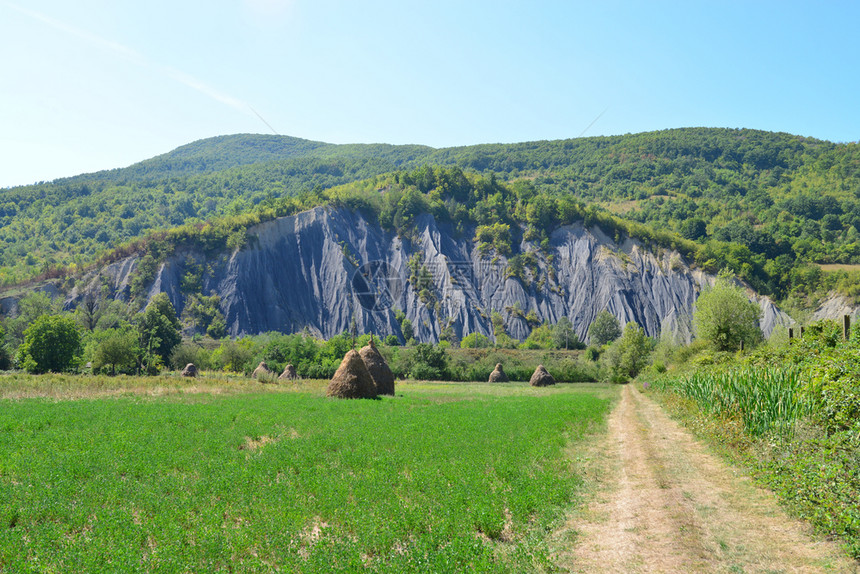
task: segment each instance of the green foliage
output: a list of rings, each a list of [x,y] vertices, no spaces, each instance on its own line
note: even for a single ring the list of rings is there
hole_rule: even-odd
[[[223,314],[220,310],[220,297],[217,295],[206,296],[195,294],[190,296],[186,303],[183,314],[188,317],[195,330],[205,332],[215,339],[220,339],[226,335],[226,323]]]
[[[529,335],[519,346],[520,348],[527,349],[552,349],[556,347],[553,335],[553,328],[548,324],[543,324],[533,329]]]
[[[75,321],[69,317],[58,315],[42,315],[31,324],[24,332],[24,341],[19,350],[19,364],[28,371],[34,373],[57,372],[67,371],[73,367],[75,358],[79,355],[81,339]]]
[[[591,344],[597,346],[602,346],[610,343],[622,335],[622,331],[618,320],[613,314],[606,310],[603,310],[598,313],[588,328],[588,337]]]
[[[467,335],[461,340],[460,345],[461,348],[472,348],[470,349],[488,348],[492,346],[492,341],[487,337],[480,333],[474,332]]]
[[[603,356],[607,371],[608,377],[611,382],[625,382],[636,377],[648,363],[649,356],[653,347],[652,342],[645,334],[643,328],[630,321],[625,327],[621,336],[609,346]]]
[[[167,363],[173,350],[181,341],[180,324],[171,301],[166,293],[159,293],[152,298],[139,319],[138,328],[140,334],[141,346],[144,352],[157,356],[163,364]]]
[[[576,349],[584,347],[573,329],[573,325],[568,317],[562,316],[552,330],[552,339],[556,348],[561,349]]]
[[[114,375],[118,372],[130,374],[136,370],[138,359],[141,353],[137,334],[129,329],[111,329],[100,333],[100,340],[92,356],[92,366],[94,374],[108,369],[110,375]]]
[[[509,224],[497,222],[489,225],[479,225],[476,230],[474,241],[478,244],[478,248],[481,253],[485,253],[492,250],[501,255],[507,255],[511,253],[511,228]]]
[[[418,343],[415,347],[414,353],[412,357],[412,365],[410,371],[410,375],[413,379],[424,380],[440,380],[448,377],[448,356],[444,349],[427,343]]]
[[[761,310],[758,304],[749,300],[741,288],[733,284],[730,277],[721,276],[712,287],[706,287],[697,300],[693,315],[693,322],[696,335],[710,344],[718,351],[735,351],[739,349],[742,342],[750,349],[762,341],[762,335],[759,324]]]
[[[9,339],[10,345],[16,348],[24,341],[24,332],[35,320],[43,315],[58,314],[62,308],[60,299],[54,300],[44,291],[34,291],[23,296],[18,302],[16,315],[6,320],[6,328]]]

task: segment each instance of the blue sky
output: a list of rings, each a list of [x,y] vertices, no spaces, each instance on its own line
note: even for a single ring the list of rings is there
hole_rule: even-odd
[[[0,188],[128,165],[198,139],[230,133],[276,133],[336,143],[419,143],[436,147],[618,134],[691,126],[742,127],[785,132],[842,142],[860,140],[860,81],[856,27],[860,19],[860,2],[688,2],[468,1],[209,0],[126,2],[107,0],[0,0]]]

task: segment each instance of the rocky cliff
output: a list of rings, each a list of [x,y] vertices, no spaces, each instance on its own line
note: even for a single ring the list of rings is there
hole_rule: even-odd
[[[651,253],[631,239],[614,240],[595,228],[572,225],[555,230],[543,250],[524,240],[514,252],[532,254],[517,260],[476,246],[473,229],[458,235],[451,226],[425,214],[417,219],[414,234],[404,238],[347,209],[320,208],[265,223],[249,229],[249,242],[243,249],[213,257],[192,250],[176,254],[161,265],[148,294],[167,293],[180,313],[187,302],[181,288],[182,278],[190,269],[202,269],[202,293],[219,295],[229,334],[233,336],[271,331],[294,332],[304,330],[326,338],[350,329],[353,319],[359,331],[402,335],[394,313],[401,310],[413,324],[418,341],[436,341],[447,326],[460,338],[473,332],[492,336],[491,313],[496,310],[504,317],[507,333],[518,340],[527,337],[535,321],[555,322],[564,315],[570,318],[579,337],[584,339],[589,325],[597,313],[606,308],[622,322],[636,321],[651,337],[670,332],[681,340],[690,340],[689,318],[698,293],[715,278],[690,268],[677,252]],[[115,297],[127,297],[130,278],[138,263],[133,256],[78,282],[66,305],[73,306],[106,283]],[[765,334],[790,320],[766,298],[757,298],[763,308],[762,327]]]

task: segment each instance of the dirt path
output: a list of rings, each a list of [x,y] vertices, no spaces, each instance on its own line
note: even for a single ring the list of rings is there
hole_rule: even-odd
[[[631,385],[623,387],[621,400],[610,417],[608,438],[601,452],[595,451],[592,470],[598,478],[596,499],[587,509],[572,516],[557,537],[558,563],[573,572],[858,572],[857,564],[843,555],[835,544],[813,538],[803,524],[786,516],[771,493],[755,487],[750,481],[707,452],[690,434],[667,416],[659,406]]]

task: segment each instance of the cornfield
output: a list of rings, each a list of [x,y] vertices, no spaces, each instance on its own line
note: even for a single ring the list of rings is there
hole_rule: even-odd
[[[694,400],[704,412],[714,415],[740,419],[748,433],[753,436],[760,436],[770,433],[791,436],[796,421],[810,413],[811,403],[803,391],[800,371],[796,368],[755,367],[733,369],[722,372],[708,372],[698,371],[693,374],[663,381],[662,387]]]

